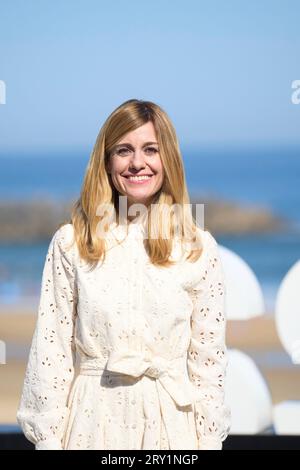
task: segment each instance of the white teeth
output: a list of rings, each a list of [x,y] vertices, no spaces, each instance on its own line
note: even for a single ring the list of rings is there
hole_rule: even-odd
[[[130,180],[136,181],[149,179],[152,177],[150,176],[131,176],[127,178]]]

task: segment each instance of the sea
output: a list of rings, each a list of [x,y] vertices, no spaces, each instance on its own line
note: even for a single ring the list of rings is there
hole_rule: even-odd
[[[234,251],[246,261],[255,274],[261,286],[265,301],[266,312],[273,312],[276,305],[276,298],[280,284],[289,270],[300,258],[300,147],[284,146],[279,147],[250,145],[246,147],[187,147],[181,149],[184,163],[186,179],[190,196],[201,195],[221,200],[235,202],[245,206],[254,206],[264,208],[288,221],[289,229],[283,233],[216,236],[218,243]],[[26,154],[0,154],[0,200],[22,200],[49,197],[58,201],[78,197],[90,155],[87,150]],[[0,243],[0,306],[12,308],[16,305],[32,305],[36,308],[40,292],[42,271],[49,241],[45,240],[38,243]]]

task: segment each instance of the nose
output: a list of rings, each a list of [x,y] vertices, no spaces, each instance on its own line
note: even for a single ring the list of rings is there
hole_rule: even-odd
[[[132,154],[130,161],[130,167],[135,169],[138,170],[142,168],[145,168],[145,159],[142,150],[135,150]]]

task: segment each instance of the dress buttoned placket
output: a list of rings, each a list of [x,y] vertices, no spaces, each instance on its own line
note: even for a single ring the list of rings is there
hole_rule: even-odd
[[[129,273],[129,293],[128,314],[128,318],[131,343],[128,346],[134,350],[142,348],[141,341],[141,311],[142,277],[143,279],[142,264],[143,264],[141,247],[142,241],[141,237],[142,235],[139,225],[134,224],[129,227],[129,233],[128,237],[129,249],[127,253],[129,257],[128,261]]]
[[[142,293],[143,268],[142,235],[142,231],[139,224],[129,224],[127,243],[128,250],[126,251],[129,280],[128,305],[127,315],[128,327],[128,347],[130,351],[142,351],[144,347],[143,342],[143,318],[141,309]],[[137,415],[138,411],[136,405],[138,401],[138,396],[134,397],[129,389],[130,397],[128,396],[127,418],[130,423],[128,440],[129,438],[130,448],[135,448],[136,444],[137,423],[140,422],[140,417]],[[141,382],[139,379],[140,391],[137,387],[136,394],[142,395]]]

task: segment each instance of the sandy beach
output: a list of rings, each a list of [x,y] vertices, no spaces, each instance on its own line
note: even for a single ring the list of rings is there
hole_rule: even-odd
[[[260,361],[259,368],[265,377],[271,393],[274,404],[284,400],[295,399],[300,399],[300,378],[299,369],[291,363],[288,357],[283,350],[277,335],[273,315],[267,315],[246,321],[227,321],[227,344],[229,348],[236,348],[246,352]],[[0,339],[6,343],[7,363],[0,365],[0,423],[12,424],[16,423],[16,412],[22,388],[28,353],[36,319],[35,313],[14,311],[8,313],[0,312]],[[278,365],[270,363],[264,359],[270,353],[283,359],[284,365],[280,360]]]

